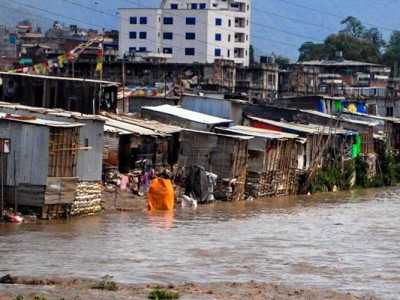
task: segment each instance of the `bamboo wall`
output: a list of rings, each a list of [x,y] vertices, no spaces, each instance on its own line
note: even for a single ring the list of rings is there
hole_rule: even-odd
[[[202,166],[209,172],[215,173],[218,177],[214,195],[218,199],[231,201],[242,200],[244,196],[248,157],[248,139],[244,139],[226,135],[214,134],[206,132],[192,131],[183,130],[180,137],[181,143],[181,156],[180,158],[186,168],[192,165],[197,165]],[[234,186],[229,186],[229,182],[233,179],[237,180]]]

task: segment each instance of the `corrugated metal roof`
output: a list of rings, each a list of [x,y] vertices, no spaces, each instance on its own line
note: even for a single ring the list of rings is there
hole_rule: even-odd
[[[168,134],[176,133],[182,131],[182,128],[177,126],[165,124],[154,120],[150,120],[134,118],[130,117],[131,116],[118,115],[111,113],[102,112],[101,115],[112,119],[128,123],[135,125],[152,130],[156,131],[157,133]]]
[[[108,81],[89,79],[78,78],[66,77],[49,76],[43,75],[37,75],[21,73],[14,73],[4,72],[0,71],[0,74],[11,76],[19,76],[32,77],[45,79],[58,80],[72,81],[83,82],[101,83],[102,84],[114,85],[119,86],[120,84],[121,83]]]
[[[188,129],[183,129],[182,131],[197,133],[201,134],[210,135],[222,136],[227,137],[243,140],[249,140],[254,138],[251,136],[236,135],[228,134],[215,133],[213,132],[203,131]]]
[[[302,125],[304,124],[291,123],[275,121],[271,120],[249,116],[247,118],[278,127],[290,129],[301,132],[313,134],[317,133],[332,134],[330,133],[339,134],[357,134],[357,132],[353,131],[345,130],[340,128],[336,128],[333,126],[331,127],[312,124]]]
[[[270,135],[268,134],[274,135],[278,135],[280,139],[281,138],[287,138],[291,139],[294,138],[298,138],[298,135],[289,133],[281,132],[260,128],[258,128],[247,126],[236,125],[236,126],[231,127],[232,129],[237,130],[242,132],[246,132],[252,134],[256,134],[265,135],[263,134]]]
[[[252,132],[244,130],[237,129],[231,128],[233,127],[228,128],[222,127],[218,127],[217,129],[226,133],[236,134],[240,135],[241,134],[248,136],[258,137],[261,138],[276,139],[280,139],[284,138],[284,137],[278,134],[267,132],[264,133],[260,132]]]
[[[16,103],[0,102],[0,111],[2,107],[3,108],[9,108],[17,110],[26,110],[26,111],[38,113],[43,114],[51,114],[56,115],[62,117],[72,118],[79,119],[103,120],[104,121],[100,116],[96,115],[82,114],[77,112],[67,111],[60,109],[52,109],[39,107],[35,107],[18,104]]]
[[[152,130],[138,126],[124,122],[105,117],[102,118],[104,118],[106,122],[105,124],[109,126],[127,131],[128,131],[132,134],[143,135],[151,136],[155,136],[159,135],[153,130]]]
[[[395,117],[379,116],[377,115],[365,114],[357,112],[352,112],[348,110],[344,110],[343,113],[350,115],[354,115],[363,117],[368,118],[374,119],[381,120],[391,121],[395,123],[400,123],[400,119]]]
[[[339,119],[337,118],[339,117],[325,113],[319,112],[320,111],[308,110],[300,110],[309,114],[310,114],[327,118],[331,118],[335,120]],[[344,121],[356,124],[359,124],[369,126],[375,126],[380,124],[377,122],[371,122],[358,120],[348,119],[341,119]]]
[[[0,113],[0,119],[2,119],[15,122],[28,123],[28,124],[44,126],[51,127],[61,127],[66,128],[79,127],[84,126],[84,124],[73,122],[65,122],[46,120],[37,118],[35,119],[21,119],[17,118],[21,116],[17,115],[11,115],[15,117],[15,118],[11,117],[7,117],[7,114],[3,113]]]
[[[205,114],[196,112],[167,104],[165,105],[150,107],[144,107],[142,108],[152,111],[158,112],[175,116],[184,119],[196,122],[205,124],[214,125],[224,123],[233,123],[232,120],[220,118]]]
[[[370,63],[357,61],[347,60],[340,61],[334,60],[314,60],[310,61],[306,61],[295,63],[299,65],[316,66],[369,66],[386,67],[383,65]]]
[[[117,133],[121,135],[130,134],[131,134],[131,132],[126,130],[125,130],[115,127],[108,125],[104,125],[104,132]]]

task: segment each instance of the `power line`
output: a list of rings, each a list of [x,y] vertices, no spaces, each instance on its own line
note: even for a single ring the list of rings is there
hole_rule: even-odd
[[[337,29],[335,28],[323,26],[322,25],[309,22],[286,16],[268,11],[257,7],[256,10],[259,11],[275,16],[285,19],[308,25],[323,29],[329,30],[332,31],[337,31]],[[254,7],[253,8],[254,10]]]
[[[106,14],[110,16],[120,18],[112,14],[106,13],[102,11],[80,4],[77,3],[69,0],[62,0],[62,1],[79,6],[80,7],[94,11],[101,13]],[[267,39],[260,37],[256,37],[265,41],[277,43],[297,48],[298,47],[284,42],[276,41],[271,39]],[[206,41],[201,41],[200,39],[200,42],[213,46],[226,49],[231,49],[229,48],[219,44],[209,43]],[[145,27],[147,27],[153,29],[157,29],[156,27],[148,25],[149,24],[141,24]],[[183,17],[179,15],[173,14],[170,12],[167,14],[171,15],[183,18]],[[198,23],[209,25],[208,26],[218,27],[217,26],[202,22]],[[178,36],[185,37],[185,35],[173,33]],[[147,7],[139,4],[135,4],[137,5],[146,8],[150,8],[152,7]],[[123,18],[121,17],[122,20],[129,21],[129,19]],[[125,0],[126,2],[133,3],[133,2],[126,0]],[[177,48],[183,49],[185,48],[179,47],[174,47]],[[204,53],[200,52],[200,54],[204,54],[207,55],[207,53]],[[152,41],[155,42],[157,41]],[[258,57],[260,56],[255,56]]]
[[[277,0],[283,2],[298,7],[316,12],[329,16],[341,19],[342,20],[348,17],[346,16],[342,16],[334,14],[324,11],[309,7],[299,4],[286,0]],[[370,23],[364,23],[367,25],[380,29],[393,32],[394,31],[397,29],[393,29],[381,26],[378,26],[374,24]]]
[[[320,42],[324,42],[322,40],[316,39],[312,37],[309,37],[288,31],[287,31],[271,26],[255,22],[250,20],[250,24],[266,28],[291,35],[303,38]],[[126,2],[134,4],[139,7],[143,8],[147,8],[149,9],[154,8],[148,6],[137,4],[133,2],[128,0],[123,0]],[[172,11],[174,10],[168,10],[168,14],[172,16],[174,16],[178,18],[184,18],[183,16],[175,14]],[[220,28],[219,27],[211,23],[211,24],[204,22],[199,21],[200,24],[204,24],[211,27],[218,28]],[[232,17],[232,15],[224,14],[223,12],[219,11],[218,10],[218,15],[223,16]],[[182,3],[183,4],[187,4],[180,0],[176,0],[176,2]]]
[[[84,21],[80,20],[65,16],[65,15],[58,14],[51,11],[50,11],[30,5],[25,3],[21,3],[17,1],[13,0],[4,0],[6,1],[19,4],[20,5],[44,12],[54,15],[71,20],[81,22],[88,25],[97,27],[102,28],[102,26],[101,26]],[[43,18],[54,21],[56,20],[52,19],[42,16],[36,15],[38,17]],[[5,7],[8,9],[11,7]]]
[[[74,18],[67,17],[42,8],[40,8],[27,4],[16,1],[6,0],[7,1],[12,2],[40,11],[44,12],[64,18],[75,21],[90,25],[98,28],[102,28],[102,25],[95,24],[82,20]],[[114,18],[120,19],[115,15],[93,8],[71,1],[67,0],[61,0],[63,1],[80,7],[85,9],[94,11],[98,13],[105,14]],[[263,37],[252,35],[254,38],[265,41],[283,45],[295,48],[298,48],[298,46],[284,42],[274,40]],[[230,49],[222,45],[209,43],[207,44],[217,47],[226,49]],[[141,42],[150,42],[157,43],[157,41],[147,38]],[[176,46],[173,48],[183,50],[179,52],[183,53],[184,48],[183,47]],[[129,36],[129,33],[123,32],[121,30],[120,34],[124,35]],[[208,53],[199,52],[197,53],[202,54],[208,56]],[[157,29],[155,27],[148,25],[146,26],[153,29]],[[262,55],[255,55],[258,59]],[[50,19],[42,16],[38,16],[46,19]],[[205,41],[201,41],[199,42],[208,43]],[[213,25],[205,23],[210,26],[214,26]],[[176,35],[184,37],[184,35]],[[125,0],[126,1],[132,3],[131,1]],[[129,19],[122,19],[127,21]],[[182,17],[181,15],[177,17]],[[149,7],[144,7],[147,8]]]

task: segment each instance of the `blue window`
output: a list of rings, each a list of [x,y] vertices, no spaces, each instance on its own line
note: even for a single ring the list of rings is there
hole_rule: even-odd
[[[172,54],[173,52],[172,48],[170,47],[167,47],[163,48],[163,53],[168,54]]]
[[[139,39],[146,39],[147,37],[147,32],[139,32]]]
[[[200,9],[206,9],[206,3],[200,3],[199,6]]]
[[[235,3],[232,3],[231,6],[233,8],[239,8],[239,4]]]
[[[221,41],[222,37],[221,39],[221,34],[220,33],[216,33],[215,36],[215,40],[217,41]]]
[[[136,52],[136,47],[129,47],[129,52]]]
[[[216,57],[220,57],[221,55],[221,49],[215,49],[214,54]]]
[[[195,54],[195,48],[185,48],[185,55],[190,56],[194,56]]]
[[[130,17],[130,24],[137,24],[137,17]]]
[[[140,24],[147,24],[147,17],[140,17],[140,18],[139,21],[140,19]]]
[[[9,42],[11,45],[15,45],[16,43],[16,36],[14,35],[10,35],[9,38]]]
[[[222,19],[220,18],[216,18],[215,21],[215,25],[217,26],[221,26],[222,24]]]
[[[231,27],[231,19],[229,19],[228,22],[228,27]]]
[[[171,4],[171,9],[178,9],[178,4]]]
[[[191,5],[191,9],[197,9],[197,4],[196,3],[192,3]]]
[[[232,41],[231,40],[231,35],[229,33],[228,38],[228,42]]]
[[[193,32],[187,32],[186,35],[186,39],[189,40],[194,40],[195,38],[195,33]]]
[[[172,40],[173,38],[173,33],[171,32],[164,32],[163,35],[163,39],[167,39]]]
[[[227,53],[227,57],[230,57],[230,50],[228,48]]]
[[[147,48],[145,47],[139,47],[138,53],[139,52],[147,52]]]
[[[132,39],[136,39],[137,37],[137,33],[135,32],[129,32],[129,38]]]
[[[187,17],[186,20],[186,25],[196,25],[196,18],[194,17]]]
[[[163,19],[165,25],[172,25],[173,23],[173,18],[171,17],[164,17],[164,21]]]

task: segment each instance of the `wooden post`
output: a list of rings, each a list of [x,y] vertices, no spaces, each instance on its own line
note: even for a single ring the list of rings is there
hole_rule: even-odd
[[[123,58],[122,63],[122,107],[122,112],[124,115],[125,111],[125,104],[126,106],[125,99],[125,93],[124,93],[126,81],[125,68],[125,58]],[[118,104],[117,107],[118,109]]]
[[[4,218],[4,158],[4,140],[0,140],[0,144],[1,150],[0,149],[1,157],[1,162],[0,166],[1,172],[1,217],[0,217],[2,221]]]
[[[16,163],[17,165],[16,157],[16,153],[14,149],[14,168],[13,172],[14,182],[14,210],[16,214],[18,210],[17,198],[16,175],[16,168],[17,170]]]

